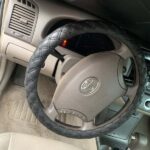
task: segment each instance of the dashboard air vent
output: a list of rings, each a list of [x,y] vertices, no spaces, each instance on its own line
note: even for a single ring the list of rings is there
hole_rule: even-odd
[[[30,43],[32,40],[34,33],[38,17],[39,11],[38,5],[32,0],[10,0],[10,3],[8,9],[9,10],[6,16],[6,20],[5,33],[11,36],[27,42]]]
[[[35,5],[31,2],[28,0],[16,0],[21,3],[22,3],[22,4],[32,8],[35,9]]]
[[[13,29],[28,36],[31,36],[32,30],[34,24],[35,16],[35,12],[32,11],[23,7],[18,5],[14,5],[13,11],[11,17],[9,25],[9,28]]]

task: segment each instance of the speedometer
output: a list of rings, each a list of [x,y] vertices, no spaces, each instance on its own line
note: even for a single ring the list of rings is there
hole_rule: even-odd
[[[114,46],[111,39],[105,35],[103,34],[92,33],[94,34],[85,33],[87,34],[80,35],[75,37],[68,40],[67,39],[62,42],[61,46],[68,49],[80,54],[84,56],[86,56],[90,54],[98,52],[103,51],[113,50],[114,48]]]

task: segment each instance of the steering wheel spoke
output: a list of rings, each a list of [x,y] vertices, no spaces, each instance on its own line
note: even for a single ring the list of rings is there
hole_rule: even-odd
[[[111,52],[115,52],[114,53],[119,55],[120,56],[124,59],[126,60],[127,59],[133,57],[133,56],[129,49],[125,44],[121,43],[120,43],[118,47],[114,50]]]
[[[55,108],[53,104],[50,105],[50,106],[45,109],[45,112],[50,119],[54,121],[55,121],[59,114]]]
[[[131,87],[128,87],[128,89],[126,93],[126,95],[128,98],[128,99],[132,101],[134,99],[135,95],[132,94],[135,93],[136,93],[138,88],[138,85],[137,84]]]
[[[83,131],[90,130],[95,128],[94,121],[90,121],[88,122],[83,122],[81,129]]]

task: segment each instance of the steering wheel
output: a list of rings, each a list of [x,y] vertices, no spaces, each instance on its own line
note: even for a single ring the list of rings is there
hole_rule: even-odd
[[[25,79],[25,85],[28,102],[34,114],[41,123],[49,129],[61,135],[74,138],[92,138],[111,131],[121,125],[134,111],[142,96],[146,77],[146,68],[143,59],[143,57],[139,49],[139,43],[129,37],[126,33],[114,25],[101,21],[83,21],[67,24],[57,29],[47,36],[39,45],[31,58],[27,67]],[[92,54],[81,59],[73,65],[63,74],[58,82],[51,104],[46,109],[42,104],[37,91],[37,87],[38,77],[46,59],[49,54],[57,56],[60,60],[62,64],[66,62],[66,56],[63,55],[56,51],[56,47],[65,40],[86,33],[98,33],[106,35],[112,39],[112,41],[116,41],[120,44],[115,44],[115,49],[108,51]],[[97,116],[101,119],[103,112],[112,105],[114,101],[119,98],[123,99],[123,106],[113,115],[111,114],[109,118],[102,117],[104,121],[96,122]],[[80,121],[80,126],[70,124],[63,122],[60,118],[61,115],[70,115],[76,117]],[[131,72],[132,69],[134,81],[132,85],[127,84],[125,77]]]

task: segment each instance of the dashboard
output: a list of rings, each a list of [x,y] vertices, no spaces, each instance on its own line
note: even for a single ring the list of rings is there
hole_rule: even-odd
[[[53,0],[49,1],[50,0],[5,0],[4,7],[4,11],[2,27],[1,32],[2,30],[1,39],[1,52],[10,60],[21,65],[26,66],[36,47],[39,43],[51,30],[55,26],[57,22],[62,22],[64,20],[71,21],[75,21],[85,19],[95,19],[97,18],[80,10],[76,9],[61,2]],[[58,59],[50,55],[47,59],[45,65],[46,66],[42,69],[42,73],[46,75],[51,76],[55,65]]]
[[[29,60],[36,48],[36,47],[47,35],[58,27],[70,22],[73,22],[79,20],[92,19],[94,20],[98,18],[93,15],[89,14],[81,10],[76,8],[57,0],[6,0],[4,1],[0,1],[0,4],[4,5],[3,9],[1,9],[3,13],[1,29],[1,53],[9,60],[20,65],[27,66]],[[95,34],[89,35],[88,33],[83,35],[77,36],[69,40],[65,39],[59,47],[59,50],[63,53],[77,53],[83,56],[86,56],[93,53],[100,51],[111,50],[115,48],[110,38],[102,34]],[[45,62],[45,66],[42,68],[41,73],[48,76],[52,76],[54,69],[58,59],[50,54]],[[139,110],[144,113],[150,115],[150,101],[149,97],[150,93],[150,78],[148,78],[147,89],[143,98],[141,105],[139,106]],[[150,60],[148,49],[146,54],[145,52],[145,57],[147,61],[147,65],[150,66]],[[72,52],[67,51],[67,49],[71,50]],[[149,74],[150,72],[150,67],[149,68]]]

